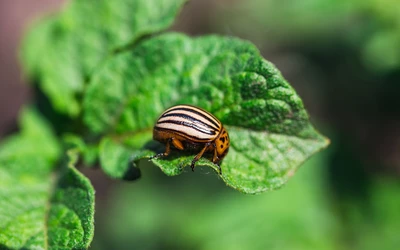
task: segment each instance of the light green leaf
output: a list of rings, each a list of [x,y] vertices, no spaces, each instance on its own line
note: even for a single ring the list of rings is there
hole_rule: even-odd
[[[41,89],[50,99],[52,104],[56,110],[70,115],[74,115],[78,114],[80,107],[76,95],[83,90],[84,74],[80,68],[79,61],[82,60],[76,48],[75,40],[71,34],[67,32],[60,22],[58,17],[48,18],[39,23],[28,33],[23,41],[21,51],[21,58],[27,74],[34,82],[39,84]]]
[[[396,29],[384,31],[379,32],[367,40],[366,44],[363,49],[363,58],[364,62],[369,69],[373,71],[382,73],[398,69],[400,65],[400,34],[397,32],[398,28]]]
[[[51,163],[54,163],[59,157],[61,153],[61,148],[50,126],[44,118],[35,110],[31,108],[26,108],[22,110],[19,121],[19,125],[21,130],[18,134],[8,137],[0,146],[0,158],[5,158],[13,156],[31,156],[40,155],[42,156]]]
[[[130,150],[121,150],[117,161],[125,162],[129,152],[134,153],[145,145],[149,149],[150,144],[140,143],[132,143],[134,137],[151,138],[151,131],[157,118],[167,107],[177,104],[190,104],[199,106],[215,114],[228,129],[231,139],[231,150],[221,165],[222,171],[221,177],[228,185],[246,193],[257,193],[282,186],[287,180],[308,157],[327,146],[328,140],[315,131],[310,122],[300,98],[272,64],[263,59],[254,45],[239,39],[211,36],[193,39],[180,34],[167,34],[145,41],[132,50],[109,59],[93,76],[84,99],[84,120],[94,133],[111,135],[119,143]],[[169,175],[181,174],[183,167],[188,166],[194,155],[183,155],[179,152],[167,158],[151,160]],[[197,165],[205,165],[217,169],[210,161],[203,159]]]
[[[141,158],[148,157],[154,154],[150,151],[143,151],[145,150],[131,152],[132,151],[122,145],[115,142],[110,138],[103,138],[100,144],[100,162],[101,166],[105,173],[114,178],[122,178],[130,180],[136,179],[140,177],[140,170],[136,166],[135,162]]]
[[[63,141],[65,145],[66,148],[75,152],[81,156],[85,165],[85,167],[91,167],[95,166],[98,160],[98,144],[85,142],[82,137],[79,136],[74,134],[67,134],[63,136]]]
[[[54,33],[53,31],[57,21],[56,17],[48,17],[35,24],[34,22],[34,28],[29,29],[26,33],[21,45],[20,56],[23,63],[24,69],[26,74],[31,78],[37,78],[40,70],[40,63],[43,58],[47,54],[40,54],[47,49],[46,47],[49,41],[55,39],[50,36]]]
[[[70,2],[66,9],[57,16],[43,20],[30,31],[23,42],[21,57],[28,75],[35,78],[44,92],[50,99],[56,110],[75,117],[80,111],[79,95],[83,92],[85,82],[94,68],[102,62],[107,56],[132,44],[144,36],[161,31],[169,27],[173,22],[175,17],[186,0],[116,0],[112,1],[102,0],[76,0]]]
[[[88,179],[75,169],[72,163],[58,176],[52,172],[52,167],[47,160],[39,155],[28,155],[24,156],[12,156],[0,159],[0,249],[87,249],[93,237],[94,199],[94,191]]]

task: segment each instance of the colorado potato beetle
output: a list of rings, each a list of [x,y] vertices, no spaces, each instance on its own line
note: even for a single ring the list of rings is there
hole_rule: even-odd
[[[169,155],[171,151],[171,143],[176,149],[181,150],[198,152],[192,161],[191,164],[192,171],[194,171],[195,163],[202,157],[204,153],[208,152],[213,153],[212,162],[219,166],[219,172],[221,173],[220,163],[228,152],[230,144],[229,136],[228,133],[221,123],[215,116],[204,110],[198,107],[187,105],[178,105],[170,108],[163,112],[157,121],[153,129],[153,139],[165,144],[166,144],[166,151],[153,157],[165,157]]]

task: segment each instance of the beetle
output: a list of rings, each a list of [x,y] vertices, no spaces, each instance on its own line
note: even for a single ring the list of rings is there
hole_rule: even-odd
[[[191,163],[191,168],[194,172],[195,163],[207,152],[213,153],[212,162],[218,165],[220,175],[221,173],[220,163],[229,151],[230,141],[228,133],[220,121],[212,114],[201,108],[189,105],[177,105],[167,109],[160,115],[153,129],[153,139],[167,145],[164,153],[157,154],[153,158],[165,157],[169,155],[171,151],[171,143],[176,149],[181,150],[198,152]]]

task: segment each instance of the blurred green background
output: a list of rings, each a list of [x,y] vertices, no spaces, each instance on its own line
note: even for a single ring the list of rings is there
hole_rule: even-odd
[[[90,249],[288,249],[292,250],[313,249],[400,249],[400,11],[400,0],[255,0],[192,0],[185,7],[172,29],[194,35],[215,33],[240,37],[251,41],[257,45],[265,57],[276,65],[301,96],[315,126],[332,140],[331,147],[306,162],[283,189],[255,196],[244,195],[227,187],[209,169],[199,169],[194,173],[187,171],[179,177],[167,177],[157,168],[145,162],[141,165],[142,179],[131,183],[110,180],[98,170],[85,170],[96,188],[96,221],[95,238]],[[1,0],[0,6],[0,139],[15,129],[15,119],[22,104],[30,101],[33,95],[28,86],[24,85],[16,57],[18,45],[25,27],[37,17],[62,7],[63,0]]]

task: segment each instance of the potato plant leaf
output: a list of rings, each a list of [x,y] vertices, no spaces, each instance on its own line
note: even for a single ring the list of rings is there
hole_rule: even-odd
[[[13,136],[0,145],[0,249],[87,249],[93,237],[94,201],[94,190],[88,179],[75,169],[74,164],[78,156],[71,154],[71,160],[55,170],[55,166],[60,156],[60,147],[50,128],[43,119],[33,109],[26,109],[22,112],[21,123],[21,132]]]
[[[24,108],[20,115],[19,121],[20,133],[10,136],[0,143],[0,158],[5,158],[17,156],[23,157],[29,155],[31,156],[40,155],[51,164],[55,163],[61,155],[61,147],[55,136],[49,123],[33,108]]]
[[[222,178],[229,186],[246,193],[257,193],[277,188],[283,185],[288,179],[307,158],[328,145],[328,140],[318,133],[311,125],[307,113],[299,96],[271,63],[262,58],[255,46],[248,42],[239,39],[216,36],[208,36],[197,38],[191,38],[181,34],[170,33],[147,40],[132,49],[108,59],[94,74],[86,92],[84,102],[84,120],[94,134],[106,135],[113,139],[112,145],[119,153],[107,167],[118,168],[119,173],[125,172],[121,168],[128,160],[129,155],[140,155],[137,150],[144,150],[143,157],[149,157],[148,150],[157,151],[150,141],[152,129],[157,118],[166,108],[176,104],[189,104],[201,107],[216,115],[227,128],[231,138],[230,152],[222,163]],[[178,152],[170,157],[151,160],[168,175],[180,174],[194,156]],[[216,165],[204,158],[198,164],[217,169]],[[100,150],[100,158],[106,159],[107,150]]]
[[[108,56],[114,52],[135,43],[139,39],[146,35],[161,31],[169,27],[173,22],[175,17],[186,0],[74,0],[69,2],[63,12],[39,22],[27,35],[23,42],[21,55],[27,74],[39,83],[41,88],[50,99],[57,111],[75,116],[79,113],[81,108],[78,96],[82,93],[86,79],[90,77],[91,71]]]
[[[0,158],[0,249],[87,249],[93,237],[94,201],[94,191],[88,179],[79,172],[71,165],[58,177],[51,171],[51,167],[47,161],[39,156],[27,156],[23,157],[16,157]]]
[[[62,139],[65,148],[71,150],[77,154],[81,158],[82,162],[85,167],[95,167],[98,160],[98,144],[96,143],[90,144],[92,143],[85,142],[83,138],[76,134],[65,134]]]
[[[148,157],[154,154],[150,151],[144,150],[137,150],[133,151],[129,148],[112,140],[111,138],[103,138],[100,144],[99,155],[100,153],[100,162],[101,166],[105,173],[114,178],[121,178],[129,180],[133,180],[140,177],[140,172],[137,168],[136,163],[139,159]]]

